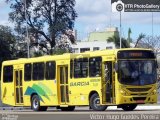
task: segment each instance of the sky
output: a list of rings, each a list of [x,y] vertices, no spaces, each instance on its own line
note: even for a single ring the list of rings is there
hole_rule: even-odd
[[[78,34],[78,38],[82,40],[83,39],[87,38],[87,37],[90,32],[97,31],[103,31],[108,27],[118,27],[119,30],[120,22],[120,14],[111,11],[111,0],[76,0],[76,4],[75,8],[78,14],[78,17],[76,18],[75,25],[75,29],[77,30]],[[160,35],[160,13],[158,12],[150,13],[152,12],[143,12],[139,13],[123,12],[122,15],[122,37],[128,38],[127,37],[128,30],[130,27],[132,32],[131,36],[134,40],[138,38],[139,34],[143,33],[147,35],[152,35],[152,26],[153,28],[153,35]],[[13,26],[13,24],[8,21],[8,13],[11,11],[8,5],[4,2],[6,0],[0,0],[0,24],[4,25]],[[152,13],[153,15],[153,25],[152,22]]]
[[[111,26],[114,27],[118,27],[119,29],[120,23],[120,14],[111,11],[111,0],[76,0],[76,9],[78,14],[78,18],[76,20],[75,24],[75,28],[78,30],[79,36],[83,38],[86,33],[87,36],[87,34],[96,30],[102,31]],[[134,12],[123,12],[122,15],[122,37],[123,37],[127,38],[128,34],[128,29],[131,28],[132,32],[131,36],[134,40],[138,38],[139,34],[143,33],[147,35],[152,35],[152,24],[153,26],[153,35],[160,35],[160,13],[156,12],[153,13],[153,25],[152,22],[152,13],[150,12],[140,12],[142,13]]]

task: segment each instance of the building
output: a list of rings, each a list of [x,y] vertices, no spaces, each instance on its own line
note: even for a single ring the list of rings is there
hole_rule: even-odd
[[[93,51],[107,49],[114,49],[115,48],[115,44],[111,42],[109,43],[106,42],[108,41],[90,41],[92,42],[88,41],[83,41],[85,42],[77,42],[76,45],[72,45],[73,52],[76,53],[81,53],[87,51]]]
[[[99,32],[98,31],[92,32],[89,34],[88,40],[84,41],[76,42],[76,44],[71,45],[72,48],[74,53],[79,53],[87,51],[93,51],[98,50],[109,49],[113,49],[115,48],[115,44],[111,42],[107,42],[108,38],[119,34],[118,30],[119,29],[115,27],[113,28],[107,28],[105,31]]]
[[[111,37],[115,35],[119,35],[118,28],[116,27],[109,27],[111,28],[107,28],[105,31],[97,32],[99,31],[91,32],[89,35],[88,41],[107,41],[109,37]]]

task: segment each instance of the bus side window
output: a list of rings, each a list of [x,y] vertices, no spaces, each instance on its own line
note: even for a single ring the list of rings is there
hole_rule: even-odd
[[[55,77],[56,65],[55,61],[50,61],[46,62],[46,71],[45,76],[46,80],[51,80],[55,79]]]
[[[31,79],[32,68],[32,64],[31,63],[27,63],[26,65],[25,63],[24,70],[24,80],[26,81],[30,81]]]
[[[98,57],[94,58],[90,58],[89,61],[89,76],[92,77],[97,77],[101,76],[101,72],[102,58],[101,57]]]
[[[33,77],[33,80],[44,80],[44,63],[42,62],[38,62],[40,63],[33,63],[33,75],[32,73]]]
[[[79,59],[75,59],[74,62],[74,78],[84,78],[88,76],[88,58],[81,58]]]
[[[4,83],[13,82],[13,66],[4,66],[3,71],[3,81]]]

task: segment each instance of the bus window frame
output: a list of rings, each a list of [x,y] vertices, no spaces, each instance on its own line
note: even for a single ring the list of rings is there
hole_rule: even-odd
[[[89,77],[98,77],[102,76],[102,57],[90,57],[89,60]],[[91,62],[97,62],[100,63],[99,66],[99,71],[96,69],[96,73],[94,73],[96,75],[90,75],[92,74],[91,71],[93,72],[93,67],[91,70]],[[96,74],[98,71],[99,73],[97,76]],[[94,67],[96,67],[95,65]],[[91,61],[91,60],[92,60],[93,61]],[[95,64],[96,64],[97,63],[95,63]]]
[[[47,61],[45,62],[44,73],[45,71],[44,76],[45,80],[48,80],[46,81],[50,80],[54,80],[56,77],[56,61]],[[46,74],[47,74],[47,70],[50,70],[48,69],[47,68],[47,63],[50,63],[48,62],[53,62],[54,68],[54,77],[52,78],[47,79]],[[48,65],[48,67],[49,67],[49,66]],[[52,73],[53,73],[53,72],[52,71]]]
[[[32,80],[33,68],[33,64],[31,63],[25,63],[24,65],[24,81],[27,82],[31,81]],[[29,64],[31,65],[31,69],[30,80],[26,80],[26,71],[25,66],[26,68],[25,64],[26,65]],[[27,72],[28,74],[28,71]]]
[[[45,76],[45,62],[33,62],[32,71],[32,80],[35,81],[40,81],[44,80]],[[42,68],[43,72],[38,72],[40,71],[36,72],[38,74],[35,76],[39,76],[35,78],[37,79],[34,79],[35,72],[34,71],[34,64],[41,64],[39,63],[43,64],[43,70]],[[40,76],[39,77],[40,74],[38,73],[43,73],[43,78],[39,78]],[[38,65],[38,70],[41,70],[39,67]]]
[[[13,74],[14,76],[13,71],[14,70],[13,65],[5,65],[7,66],[3,66],[3,83],[12,83],[13,81]],[[6,73],[4,69],[6,68],[4,67],[11,67],[12,71],[11,73],[10,71],[12,79],[10,80],[4,81],[5,79],[4,73],[5,75],[7,72]],[[8,74],[7,73],[7,75],[8,75]]]
[[[74,66],[74,70],[73,68],[74,73],[73,74],[74,78],[87,78],[89,75],[89,59],[87,58],[81,58],[77,59],[74,59],[74,65],[73,63]],[[75,76],[75,67],[76,69],[75,64],[77,64],[77,61],[80,65],[80,70],[79,70],[81,74],[77,74],[80,76]],[[83,71],[82,67],[84,63],[82,62],[87,62],[87,68],[86,73],[87,71],[86,76],[83,75]]]

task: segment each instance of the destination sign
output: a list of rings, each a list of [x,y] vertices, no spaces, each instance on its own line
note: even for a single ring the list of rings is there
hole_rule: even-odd
[[[153,52],[148,50],[149,51],[145,50],[132,50],[128,51],[119,51],[117,55],[117,58],[120,59],[137,59],[141,58],[146,59],[155,59],[155,56]]]

